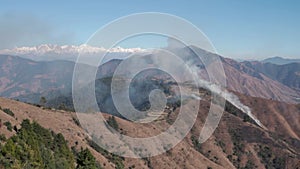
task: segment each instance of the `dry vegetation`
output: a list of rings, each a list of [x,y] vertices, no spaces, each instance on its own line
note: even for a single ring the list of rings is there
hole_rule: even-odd
[[[9,120],[13,129],[15,125],[18,129],[23,119],[29,119],[38,123],[45,128],[49,129],[57,133],[62,133],[68,142],[69,148],[74,147],[79,150],[82,147],[90,150],[102,167],[107,168],[193,168],[211,168],[215,169],[222,168],[280,168],[284,166],[287,168],[300,168],[300,162],[299,119],[299,109],[294,105],[279,104],[269,100],[259,99],[246,97],[242,97],[242,101],[249,106],[256,104],[253,113],[268,127],[268,131],[260,128],[256,125],[246,121],[242,118],[231,113],[225,112],[217,129],[211,138],[203,144],[199,144],[197,140],[209,108],[209,102],[202,101],[196,122],[193,128],[183,141],[170,150],[163,154],[154,157],[141,159],[123,158],[109,153],[96,145],[91,141],[91,137],[80,127],[75,113],[65,111],[45,109],[8,99],[0,98],[0,104],[1,108],[0,113],[1,125],[0,132],[7,138],[15,134],[14,130],[11,131],[3,124]],[[137,124],[115,117],[112,119],[111,115],[104,114],[105,118],[110,119],[110,124],[121,133],[128,135],[139,137],[144,137],[156,135],[167,128],[176,117],[178,110],[177,108],[174,112],[158,120],[148,124]],[[293,117],[289,117],[291,111],[297,111]],[[14,115],[3,111],[3,109],[9,109]],[[283,121],[283,119],[292,120],[290,124]],[[280,107],[275,106],[280,105]]]

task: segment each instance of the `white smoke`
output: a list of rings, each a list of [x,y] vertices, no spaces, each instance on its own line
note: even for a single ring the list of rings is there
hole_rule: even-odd
[[[252,114],[250,108],[247,106],[241,103],[238,97],[235,95],[227,91],[223,94],[225,95],[224,98],[233,105],[238,108],[243,112],[248,115],[251,119],[255,121],[256,124],[265,129],[267,128]]]
[[[198,82],[200,86],[218,95],[223,97],[224,98],[233,105],[239,109],[244,113],[248,115],[251,119],[255,121],[256,124],[265,129],[265,127],[251,112],[250,108],[247,106],[241,103],[238,97],[235,95],[231,93],[224,89],[223,91],[219,86],[203,80],[202,79],[198,79]]]
[[[182,57],[191,71],[195,78],[196,77],[197,77],[198,85],[220,96],[224,98],[233,105],[239,109],[253,120],[254,120],[256,124],[265,129],[266,129],[264,125],[252,114],[250,108],[247,106],[241,103],[238,97],[232,93],[228,92],[226,89],[222,89],[219,85],[207,81],[200,77],[202,76],[200,69],[196,66],[197,58],[185,58],[185,59]],[[186,46],[175,39],[169,37],[168,42],[168,46],[166,49],[174,53],[177,53],[180,48],[182,49],[186,47]],[[196,57],[200,57],[198,55],[204,55],[204,53],[209,54],[209,56],[207,57],[203,57],[201,58],[201,62],[205,59],[206,63],[210,63],[214,64],[213,62],[218,55],[213,54],[208,52],[201,53],[200,54],[198,50]],[[186,56],[190,55],[190,54],[188,50],[181,54],[179,55]],[[212,67],[217,67],[221,65],[216,64]],[[223,73],[220,73],[221,77]],[[218,70],[214,73],[219,74],[217,73],[216,73]],[[217,61],[219,58],[216,59]],[[206,50],[201,50],[204,51]],[[190,96],[193,97],[195,96]]]
[[[232,93],[231,93],[225,89],[222,89],[220,86],[202,79],[200,78],[198,78],[197,81],[199,86],[200,86],[220,96],[224,98],[233,105],[239,109],[244,113],[249,116],[252,120],[254,120],[256,124],[265,129],[267,128],[252,114],[251,109],[247,106],[241,103],[238,97]],[[186,63],[190,66],[189,67],[194,75],[196,77],[200,77],[198,72],[199,68],[191,61],[189,61]]]

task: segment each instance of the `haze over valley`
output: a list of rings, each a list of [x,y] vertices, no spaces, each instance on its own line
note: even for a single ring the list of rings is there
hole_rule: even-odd
[[[0,169],[251,169],[300,169],[300,94],[299,9],[300,5],[298,1],[220,1],[216,2],[206,1],[153,1],[143,2],[137,1],[107,2],[103,1],[77,2],[54,1],[45,2],[29,1],[16,3],[3,2],[0,7]]]

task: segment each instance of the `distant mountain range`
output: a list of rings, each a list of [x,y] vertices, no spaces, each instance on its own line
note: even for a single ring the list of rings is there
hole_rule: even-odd
[[[0,55],[0,96],[19,99],[23,101],[34,103],[38,103],[41,96],[45,96],[49,100],[55,99],[57,97],[71,93],[72,79],[73,71],[75,63],[70,61],[35,61],[15,56]],[[231,59],[227,59],[217,55],[203,51],[197,47],[195,50],[202,52],[209,57],[216,56],[221,58],[227,79],[227,89],[255,97],[259,97],[294,103],[298,103],[300,98],[299,89],[299,64],[297,63],[280,66],[268,63],[250,62],[237,62]],[[120,64],[121,60],[117,59],[113,59],[102,65],[98,69],[96,80],[105,77],[113,76],[112,75],[118,65]],[[176,52],[185,56],[181,57],[186,60],[195,57],[193,52],[187,48],[185,49],[180,49]],[[201,63],[194,63],[204,70],[205,68],[201,67]]]
[[[261,61],[263,63],[270,63],[280,65],[288,64],[293,63],[300,63],[300,59],[289,59],[276,56],[277,57],[268,58]]]
[[[18,97],[23,95],[27,95],[36,93],[40,94],[44,92],[55,91],[59,91],[63,92],[67,89],[71,88],[72,75],[74,66],[74,62],[64,61],[59,61],[37,62],[32,60],[26,59],[20,57],[14,56],[1,55],[0,58],[0,86],[1,95],[7,97],[13,98]]]
[[[71,61],[75,62],[79,55],[87,59],[99,58],[101,55],[105,54],[104,63],[112,58],[119,59],[124,59],[129,55],[133,53],[141,53],[146,52],[146,49],[138,48],[128,48],[116,47],[108,49],[101,47],[95,47],[83,44],[78,46],[72,45],[63,45],[63,46],[48,44],[44,44],[39,46],[27,47],[18,47],[11,49],[4,49],[0,50],[0,54],[14,56],[18,56],[36,61],[47,61],[62,60]]]
[[[300,61],[299,63],[295,62],[281,65],[269,63],[257,62],[244,62],[240,64],[244,64],[252,68],[256,71],[260,72],[274,80],[279,82],[294,89],[299,90],[300,88]]]
[[[205,143],[200,144],[197,140],[211,108],[212,91],[204,88],[195,88],[189,85],[184,86],[184,90],[196,91],[201,99],[195,125],[185,138],[176,146],[162,155],[139,159],[124,158],[110,154],[93,142],[107,136],[92,135],[94,140],[84,132],[87,130],[82,128],[85,124],[78,120],[75,112],[63,111],[73,109],[72,92],[72,79],[75,62],[58,60],[52,61],[36,61],[26,58],[8,55],[0,55],[0,96],[5,97],[0,99],[0,132],[3,133],[2,137],[11,137],[16,133],[23,119],[29,119],[56,133],[62,133],[66,139],[69,146],[73,149],[88,148],[103,168],[154,168],[286,168],[300,168],[300,148],[300,99],[299,63],[292,63],[281,65],[252,61],[238,62],[194,47],[179,48],[175,51],[186,62],[191,62],[199,68],[198,75],[205,80],[207,76],[203,63],[196,59],[194,51],[203,54],[204,58],[217,57],[221,60],[227,79],[227,89],[238,97],[238,102],[250,108],[253,117],[227,99],[221,121],[213,134]],[[112,100],[110,87],[113,74],[122,61],[121,59],[112,59],[97,67],[96,82],[85,82],[89,85],[95,85],[95,94],[101,112],[108,121],[112,116],[116,116],[114,123],[117,131],[123,134],[142,138],[151,137],[168,128],[176,120],[181,104],[188,106],[196,100],[185,97],[184,102],[178,102],[178,98],[174,89],[177,83],[171,81],[169,75],[160,71],[151,70],[140,73],[132,82],[129,89],[130,101],[137,110],[147,110],[149,106],[149,93],[154,89],[163,90],[167,97],[167,105],[161,115],[154,121],[146,124],[134,123],[121,117],[117,112]],[[146,153],[153,147],[138,148],[139,153]],[[99,113],[87,113],[86,115],[98,120]],[[11,98],[39,105],[35,106],[6,98]],[[89,65],[81,64],[84,69],[96,68]],[[145,59],[138,63],[145,62],[152,63],[153,60]],[[86,85],[79,89],[85,91]],[[40,103],[42,97],[47,98]],[[129,147],[136,150],[136,147]]]

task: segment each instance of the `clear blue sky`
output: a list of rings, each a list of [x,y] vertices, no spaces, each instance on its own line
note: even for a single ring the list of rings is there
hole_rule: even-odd
[[[300,1],[257,0],[241,1],[243,0],[197,1],[177,1],[173,0],[147,1],[142,0],[114,1],[62,1],[54,0],[46,2],[42,1],[16,1],[2,0],[0,7],[0,34],[1,40],[0,45],[0,49],[9,48],[16,46],[27,46],[38,45],[42,43],[71,44],[80,44],[85,42],[95,31],[109,22],[122,16],[140,12],[160,12],[173,14],[186,19],[193,23],[205,33],[213,43],[220,54],[228,57],[237,58],[264,58],[274,56],[280,56],[294,58],[300,58]],[[147,44],[141,44],[142,47]]]

